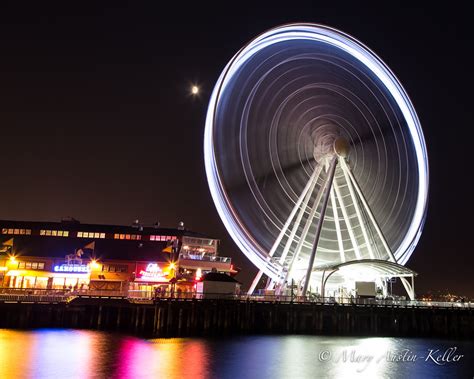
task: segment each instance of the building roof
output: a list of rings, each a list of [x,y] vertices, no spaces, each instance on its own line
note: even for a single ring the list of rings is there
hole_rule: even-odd
[[[47,222],[0,220],[0,245],[13,237],[13,254],[23,256],[63,258],[67,255],[75,253],[77,249],[84,249],[84,257],[93,256],[100,259],[112,259],[142,261],[166,261],[171,259],[170,253],[162,251],[170,242],[183,236],[211,240],[215,240],[203,234],[183,229],[171,228],[140,227],[140,225],[128,226],[93,224],[83,224],[75,220],[68,220],[61,222]],[[93,250],[89,247],[92,242],[96,243]],[[62,232],[69,231],[67,236]],[[155,239],[156,235],[162,237]]]
[[[185,229],[171,228],[165,228],[150,226],[144,226],[139,224],[135,225],[122,226],[118,225],[92,224],[85,224],[73,219],[66,219],[59,222],[41,221],[27,221],[5,220],[0,220],[0,228],[13,228],[36,229],[44,229],[95,232],[112,233],[137,234],[146,235],[164,235],[185,236],[209,239],[216,239],[207,235]]]
[[[337,264],[317,267],[312,271],[324,271],[328,272],[333,271],[337,271],[344,272],[344,274],[349,274],[353,272],[364,275],[384,277],[388,276],[399,277],[412,276],[417,276],[417,273],[406,267],[397,263],[386,260],[370,259],[364,259],[360,260],[355,260]]]
[[[229,282],[240,283],[232,277],[226,274],[215,272],[209,272],[203,276],[202,281],[224,282]]]

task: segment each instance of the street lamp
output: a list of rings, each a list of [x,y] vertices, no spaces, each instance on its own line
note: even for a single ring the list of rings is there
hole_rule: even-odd
[[[100,266],[96,259],[92,259],[90,263],[90,266],[92,270],[97,270],[99,267]]]

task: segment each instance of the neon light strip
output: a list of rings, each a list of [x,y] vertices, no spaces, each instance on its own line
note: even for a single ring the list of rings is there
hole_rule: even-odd
[[[53,267],[53,271],[55,272],[76,273],[89,273],[91,268],[87,265],[71,265],[63,264],[61,265],[56,265]]]

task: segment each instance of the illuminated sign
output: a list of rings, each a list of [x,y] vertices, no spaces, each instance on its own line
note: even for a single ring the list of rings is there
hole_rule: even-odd
[[[139,272],[139,276],[137,279],[144,281],[168,281],[168,280],[163,272],[157,263],[149,263],[144,270],[140,270]]]
[[[202,276],[202,272],[201,268],[199,268],[196,270],[195,279],[195,280],[199,281],[200,280]]]
[[[90,269],[88,265],[78,264],[62,264],[60,265],[55,265],[53,268],[54,272],[75,273],[89,273]]]

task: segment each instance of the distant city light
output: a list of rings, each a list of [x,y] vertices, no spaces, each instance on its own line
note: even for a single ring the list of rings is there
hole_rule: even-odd
[[[193,95],[197,95],[199,92],[199,87],[195,85],[194,84],[191,88],[191,92]]]

